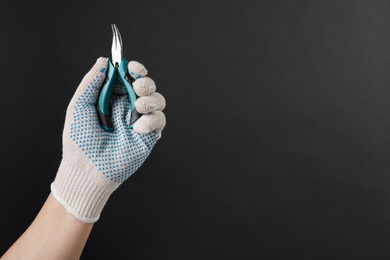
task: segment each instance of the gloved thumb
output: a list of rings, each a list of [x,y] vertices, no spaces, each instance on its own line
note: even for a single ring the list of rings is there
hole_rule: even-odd
[[[105,80],[108,63],[108,58],[99,57],[96,62],[89,72],[85,75],[77,89],[69,105],[70,106],[76,106],[95,105],[96,103],[100,88]]]

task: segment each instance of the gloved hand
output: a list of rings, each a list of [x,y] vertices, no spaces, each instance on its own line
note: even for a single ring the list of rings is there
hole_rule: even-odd
[[[131,129],[129,124],[130,120],[129,100],[123,86],[118,84],[115,88],[112,97],[112,116],[114,131],[107,132],[100,126],[96,109],[96,104],[100,88],[105,78],[108,60],[107,58],[99,58],[96,63],[83,79],[72,99],[67,110],[63,136],[63,158],[55,179],[51,186],[52,195],[65,207],[68,212],[81,221],[87,223],[92,223],[97,221],[104,206],[112,192],[116,189],[139,168],[148,156],[159,138],[165,125],[165,117],[162,111],[165,106],[165,100],[161,94],[155,92],[156,87],[152,79],[146,77],[147,71],[143,65],[134,61],[128,63],[129,74],[134,78],[133,87],[135,92],[139,97],[135,103],[135,108],[140,113],[140,117],[133,125]]]

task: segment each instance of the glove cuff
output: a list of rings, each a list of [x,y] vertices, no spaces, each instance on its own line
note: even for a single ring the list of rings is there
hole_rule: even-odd
[[[120,185],[112,181],[97,171],[93,165],[83,165],[82,167],[78,167],[67,160],[63,159],[59,168],[58,172],[54,181],[51,185],[51,191],[56,200],[65,207],[66,210],[77,219],[85,223],[93,223],[97,221],[103,208],[113,191]]]

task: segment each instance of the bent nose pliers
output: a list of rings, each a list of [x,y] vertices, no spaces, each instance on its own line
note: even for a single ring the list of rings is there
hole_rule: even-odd
[[[131,125],[138,119],[138,114],[134,107],[134,103],[136,100],[136,95],[133,89],[132,84],[132,79],[128,72],[128,61],[124,58],[122,58],[122,41],[121,36],[118,29],[115,24],[112,24],[113,37],[112,48],[111,50],[112,54],[112,58],[108,61],[108,65],[106,78],[102,88],[100,92],[97,105],[97,109],[99,121],[102,127],[106,131],[113,131],[114,129],[111,116],[112,116],[110,104],[111,95],[114,88],[117,80],[121,80],[126,90],[129,97],[130,109],[131,115],[131,119],[130,123]]]

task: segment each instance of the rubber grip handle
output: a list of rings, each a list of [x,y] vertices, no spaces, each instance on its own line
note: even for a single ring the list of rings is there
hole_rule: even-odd
[[[122,58],[121,62],[118,68],[118,71],[129,97],[129,98],[131,117],[130,125],[131,125],[139,118],[139,114],[138,113],[135,109],[135,102],[137,98],[132,85],[133,78],[131,78],[128,72],[128,61],[124,58]]]
[[[108,65],[106,78],[103,86],[100,92],[98,100],[97,109],[99,121],[103,129],[107,131],[112,131],[114,130],[112,121],[111,114],[110,100],[113,89],[114,89],[118,71],[112,63],[111,61],[108,61]]]

